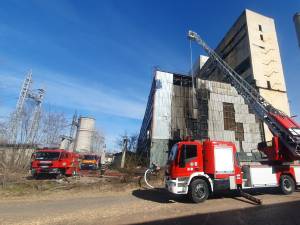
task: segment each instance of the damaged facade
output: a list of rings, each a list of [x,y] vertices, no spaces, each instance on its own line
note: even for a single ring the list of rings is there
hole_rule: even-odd
[[[155,74],[145,116],[143,122],[138,141],[138,152],[148,154],[151,163],[153,162],[162,166],[166,163],[168,151],[173,144],[188,137],[199,140],[204,140],[209,138],[212,140],[223,140],[235,142],[239,152],[250,152],[257,149],[257,143],[261,141],[261,135],[259,127],[259,123],[255,118],[254,114],[250,113],[248,108],[243,99],[230,84],[220,82],[204,80],[197,78],[194,82],[195,89],[192,86],[192,78],[188,76],[176,74],[160,71],[156,71]]]

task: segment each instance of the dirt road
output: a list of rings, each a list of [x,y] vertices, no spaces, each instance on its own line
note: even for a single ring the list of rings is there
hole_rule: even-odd
[[[11,200],[0,200],[0,224],[201,224],[290,224],[300,224],[300,192],[287,196],[280,195],[276,192],[258,195],[265,203],[261,206],[256,206],[233,194],[228,195],[224,197],[223,195],[216,196],[201,204],[193,204],[181,197],[175,197],[163,191],[135,190],[111,193],[91,193],[67,194],[53,195],[50,199],[46,196],[37,198],[24,197]]]

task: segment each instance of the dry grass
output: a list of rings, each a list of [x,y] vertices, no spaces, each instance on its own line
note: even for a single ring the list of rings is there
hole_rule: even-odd
[[[80,193],[103,192],[109,192],[113,191],[115,192],[122,191],[138,187],[138,177],[134,177],[127,175],[123,175],[119,177],[73,177],[59,180],[51,179],[45,179],[37,180],[31,179],[24,174],[23,176],[11,174],[9,182],[7,180],[5,186],[0,186],[0,198],[5,199],[13,197],[28,196],[38,196],[55,194],[61,192],[68,192],[72,190],[72,192]]]

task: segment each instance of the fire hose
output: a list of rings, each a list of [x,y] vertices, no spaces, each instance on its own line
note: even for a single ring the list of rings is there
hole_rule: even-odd
[[[149,185],[148,179],[149,175],[154,174],[155,174],[160,170],[160,166],[159,168],[156,164],[152,163],[150,167],[145,171],[144,176],[144,180],[147,186],[151,189],[155,189],[155,187],[153,187],[150,183]]]

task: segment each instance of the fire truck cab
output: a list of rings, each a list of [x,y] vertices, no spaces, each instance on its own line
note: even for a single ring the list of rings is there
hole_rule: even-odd
[[[230,142],[220,141],[213,141],[207,140],[202,143],[197,141],[187,141],[179,142],[173,146],[169,154],[166,173],[166,188],[171,192],[175,194],[184,194],[189,196],[194,203],[202,202],[206,200],[210,194],[217,190],[229,190],[253,188],[266,187],[280,187],[284,194],[291,194],[300,183],[300,165],[247,165],[240,167],[236,157],[236,149],[234,144]]]
[[[77,174],[79,170],[79,156],[77,153],[71,152],[61,149],[41,149],[36,151],[32,154],[31,169],[31,173],[33,177],[37,177],[41,175],[53,175],[58,176],[62,175],[71,176]]]

